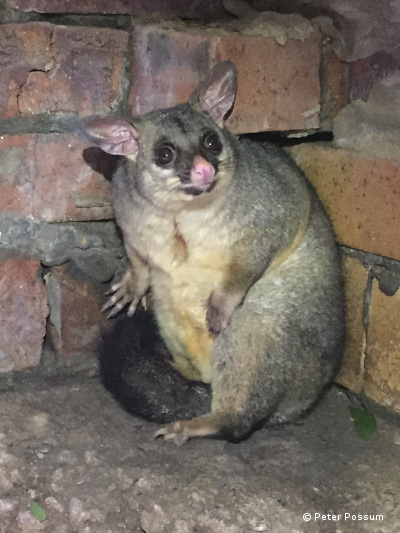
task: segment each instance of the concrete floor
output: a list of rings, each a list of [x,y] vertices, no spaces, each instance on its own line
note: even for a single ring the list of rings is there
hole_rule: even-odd
[[[133,417],[124,412],[100,385],[96,377],[84,379],[80,377],[54,383],[25,383],[12,392],[0,392],[0,533],[8,533],[46,531],[50,533],[118,533],[122,532],[169,533],[236,533],[264,531],[274,533],[314,532],[323,533],[367,532],[398,533],[400,529],[400,425],[379,418],[377,431],[366,443],[358,438],[348,411],[350,400],[341,390],[334,388],[310,415],[299,424],[273,430],[261,429],[244,442],[235,445],[217,440],[193,440],[180,447],[153,438],[156,426]],[[41,523],[33,517],[27,506],[33,499],[45,510],[47,518]]]

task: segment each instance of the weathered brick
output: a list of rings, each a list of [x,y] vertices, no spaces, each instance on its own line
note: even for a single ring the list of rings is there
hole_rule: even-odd
[[[395,73],[400,73],[400,59],[393,53],[382,50],[362,59],[347,63],[345,71],[345,78],[346,92],[348,101],[360,99],[367,101],[371,90],[376,80],[381,80],[389,77]]]
[[[320,56],[320,34],[307,26],[300,39],[286,35],[280,42],[267,31],[268,26],[261,28],[246,28],[247,34],[233,31],[172,24],[140,26],[135,29],[134,56],[130,102],[134,115],[139,115],[156,108],[168,107],[184,102],[213,65],[222,60],[230,59],[237,65],[239,73],[238,91],[233,112],[226,124],[234,132],[253,132],[269,130],[290,130],[316,128],[320,125],[318,116],[320,99],[319,74]]]
[[[213,18],[226,13],[222,4],[222,0],[198,0],[194,3],[193,0],[79,0],[6,0],[7,5],[12,8],[24,11],[36,11],[40,13],[92,13],[115,14],[126,14],[136,16],[151,12],[157,12],[164,13],[169,15],[174,14],[191,18]]]
[[[354,259],[347,257],[343,257],[343,270],[346,306],[346,341],[342,366],[337,377],[336,381],[340,384],[354,391],[358,392],[363,388],[364,374],[364,356],[366,337],[363,320],[364,293],[367,285],[368,271],[363,265]]]
[[[332,52],[323,58],[321,65],[321,127],[325,130],[331,130],[333,121],[337,114],[347,105],[345,81],[345,67],[343,62],[339,60],[335,53]]]
[[[400,414],[400,359],[399,355],[400,337],[400,289],[394,296],[387,296],[379,290],[378,282],[374,280],[373,284],[368,333],[367,338],[365,365],[365,384],[364,389],[365,393],[379,403],[388,407]]]
[[[400,164],[400,130],[398,126],[400,119],[400,94],[398,89],[400,82],[400,69],[397,74],[393,74],[388,80],[376,81],[369,94],[367,103],[359,99],[348,105],[334,118],[333,125],[334,147],[356,152],[369,158],[379,157],[398,161]]]
[[[56,26],[47,23],[35,22],[23,24],[7,24],[0,26],[0,54],[2,54],[2,75],[0,81],[0,118],[26,116],[49,112],[73,112],[82,116],[94,113],[105,113],[119,103],[124,64],[124,55],[129,37],[126,32],[112,29],[64,26]]]
[[[40,361],[43,341],[45,334],[48,311],[46,290],[40,277],[40,263],[30,259],[7,259],[0,262],[0,372],[6,372],[36,366]]]
[[[85,280],[74,277],[68,272],[67,267],[64,265],[59,267],[53,267],[45,279],[49,296],[50,316],[51,325],[48,334],[56,353],[60,358],[67,359],[78,357],[94,357],[97,353],[101,332],[110,325],[101,310],[100,297],[95,291],[92,284]]]
[[[291,154],[315,187],[331,218],[339,242],[347,246],[399,260],[400,256],[400,163],[385,159],[370,159],[346,150],[334,149],[327,145],[303,144],[291,148]]]
[[[203,34],[192,34],[184,32],[161,30],[156,25],[135,28],[134,55],[130,101],[134,115],[141,115],[156,108],[171,107],[186,100],[189,96],[201,78],[205,76],[209,69],[210,42],[207,36]]]
[[[38,219],[50,221],[94,220],[112,218],[110,183],[98,172],[92,170],[84,161],[82,153],[86,146],[70,134],[34,134],[21,136],[0,136],[0,210],[13,211],[26,215],[31,215]],[[108,157],[103,161],[111,161]]]

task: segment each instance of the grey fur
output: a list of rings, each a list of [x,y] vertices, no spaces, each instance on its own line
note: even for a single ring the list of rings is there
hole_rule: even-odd
[[[135,269],[131,276],[132,299],[138,299],[150,288],[154,302],[154,311],[167,346],[171,347],[165,322],[174,309],[172,281],[173,267],[159,259],[158,242],[165,232],[167,243],[172,226],[178,227],[189,257],[180,260],[183,268],[192,256],[208,257],[214,252],[226,258],[222,280],[214,273],[219,282],[210,282],[210,293],[198,305],[204,305],[205,323],[216,336],[212,346],[211,365],[212,413],[197,419],[200,429],[189,423],[168,426],[159,434],[177,441],[193,436],[217,434],[233,440],[244,438],[262,422],[279,423],[293,421],[310,409],[333,379],[340,365],[344,339],[344,315],[340,259],[331,226],[316,193],[303,174],[285,152],[270,143],[260,144],[239,138],[218,126],[210,116],[221,117],[232,95],[230,86],[236,83],[234,66],[225,62],[200,87],[200,104],[195,96],[189,103],[171,109],[155,111],[135,120],[134,137],[139,131],[137,156],[123,160],[112,181],[115,212]],[[194,158],[199,154],[216,168],[214,189],[187,200],[183,192]],[[156,146],[165,142],[173,144],[177,154],[173,170],[180,180],[169,190],[166,184],[165,173],[153,163]],[[201,139],[205,131],[215,131],[223,146],[222,154],[211,154],[204,150]],[[192,286],[195,291],[213,265],[193,266],[191,279],[184,280],[186,290]],[[218,81],[223,78],[223,104],[218,110]],[[213,111],[207,110],[207,93],[213,84]],[[146,234],[145,229],[148,219],[156,229]]]

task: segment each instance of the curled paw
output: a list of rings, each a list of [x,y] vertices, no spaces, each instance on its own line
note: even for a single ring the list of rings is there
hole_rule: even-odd
[[[177,421],[167,425],[156,432],[155,437],[163,437],[165,441],[171,441],[179,446],[185,443],[189,438],[210,436],[218,433],[220,427],[219,422],[219,417],[211,414],[201,416],[190,420],[181,421]]]
[[[232,315],[238,303],[238,299],[235,294],[227,293],[221,289],[216,289],[211,294],[207,302],[206,321],[211,334],[218,335],[229,325]]]
[[[102,308],[102,311],[110,310],[106,318],[110,318],[116,315],[125,307],[129,304],[128,313],[127,311],[128,316],[132,316],[136,309],[138,303],[140,299],[137,295],[135,289],[135,284],[131,272],[127,271],[122,280],[112,286],[108,294],[112,294]],[[145,296],[143,297],[142,302],[146,308]]]
[[[164,441],[171,441],[175,443],[175,444],[179,446],[185,443],[188,439],[190,435],[189,431],[185,429],[185,422],[179,422],[179,421],[167,425],[159,430],[155,434],[155,438],[163,437]]]

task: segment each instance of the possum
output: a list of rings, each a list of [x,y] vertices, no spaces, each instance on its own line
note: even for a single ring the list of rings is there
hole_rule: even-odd
[[[108,342],[108,363],[103,352],[103,377],[112,391],[107,367],[118,367],[115,383],[124,381],[125,407],[132,400],[132,412],[164,425],[156,435],[180,444],[193,437],[216,436],[235,441],[246,437],[259,425],[291,422],[309,411],[335,377],[341,362],[345,332],[341,263],[331,224],[315,191],[301,171],[283,150],[270,143],[258,143],[231,133],[224,127],[224,122],[234,103],[237,84],[237,70],[231,62],[225,61],[216,65],[186,103],[127,120],[117,117],[90,116],[82,120],[81,130],[90,141],[108,153],[122,156],[112,181],[113,201],[116,220],[121,229],[130,265],[122,281],[113,287],[114,293],[108,304],[112,315],[127,305],[132,316],[143,298],[151,297],[154,345],[148,340],[149,365],[155,365],[148,381],[134,362],[140,335],[130,344],[117,344],[122,326],[117,325],[115,347]],[[210,407],[202,403],[200,409],[191,409],[188,398],[202,382],[208,386],[199,393],[210,397]],[[128,329],[146,328],[134,315]],[[154,393],[158,399],[150,404],[143,400]],[[159,353],[159,334],[167,352]],[[153,381],[154,376],[165,383],[165,390]],[[182,392],[182,378],[186,380],[188,389]],[[142,369],[143,352],[137,357]],[[128,363],[119,366],[118,358]]]

